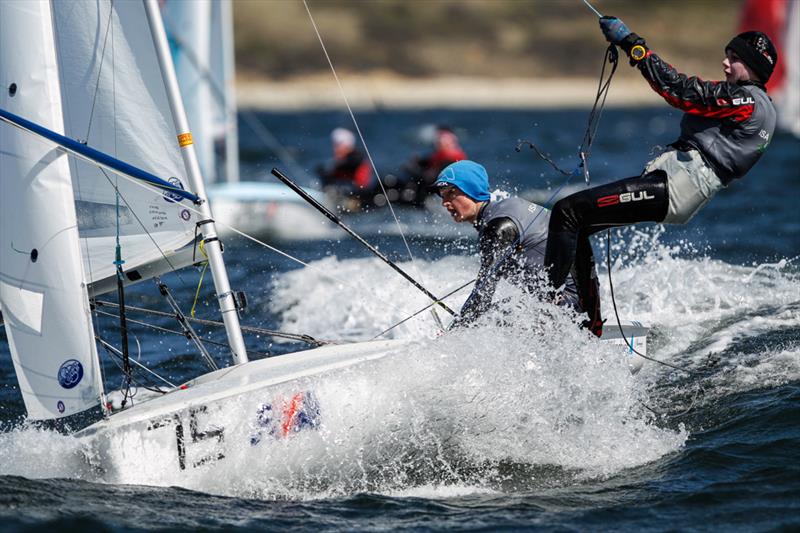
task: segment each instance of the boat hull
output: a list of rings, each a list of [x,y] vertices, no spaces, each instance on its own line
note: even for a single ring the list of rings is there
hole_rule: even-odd
[[[279,457],[292,449],[314,449],[316,440],[324,441],[320,434],[333,417],[339,425],[353,416],[353,412],[333,413],[342,403],[341,392],[334,383],[347,383],[352,378],[336,374],[358,365],[412,351],[415,341],[391,340],[327,346],[247,363],[206,374],[167,394],[142,401],[134,399],[135,407],[123,410],[75,434],[83,443],[87,460],[99,478],[112,483],[160,485],[173,485],[183,479],[191,486],[192,479],[248,470],[249,466]],[[608,328],[604,342],[620,345],[622,357],[629,357],[632,372],[638,371],[643,360],[630,350],[628,343],[645,355],[647,328],[637,323],[625,323],[625,340],[616,328]],[[372,401],[382,391],[371,391],[366,397],[349,399],[344,403],[353,406]],[[226,463],[223,469],[214,468],[219,463]]]

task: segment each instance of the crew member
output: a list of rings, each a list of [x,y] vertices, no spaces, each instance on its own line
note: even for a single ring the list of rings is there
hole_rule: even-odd
[[[546,282],[544,268],[544,253],[547,240],[547,231],[551,213],[543,207],[517,197],[491,201],[487,171],[484,167],[470,160],[462,160],[446,167],[432,186],[442,198],[442,203],[455,221],[471,223],[479,233],[480,269],[473,290],[453,323],[455,327],[469,324],[490,309],[498,280],[503,278],[533,294]],[[601,335],[602,325],[598,287],[591,246],[580,249],[582,262],[588,269],[568,275],[562,298],[563,302],[572,306],[579,312],[586,312],[589,318],[583,325],[590,328],[597,336]],[[573,281],[573,276],[581,282],[577,284]]]
[[[707,81],[681,74],[649,49],[643,39],[630,31],[622,21],[614,17],[602,17],[599,24],[606,39],[622,49],[655,91],[671,105],[683,111],[679,139],[646,165],[641,175],[575,193],[555,203],[550,221],[545,260],[551,285],[557,290],[564,285],[574,265],[585,270],[589,266],[580,264],[592,257],[580,251],[589,246],[589,235],[604,229],[647,221],[674,224],[686,223],[723,187],[744,176],[759,159],[771,141],[776,123],[776,111],[764,88],[778,60],[775,47],[765,33],[750,31],[739,34],[726,45],[723,62],[725,81]]]
[[[333,159],[330,164],[318,169],[318,174],[322,182],[323,188],[340,196],[349,196],[356,199],[370,189],[372,178],[371,168],[368,161],[356,147],[355,135],[350,130],[343,128],[337,128],[332,131],[331,136]]]
[[[452,163],[466,159],[467,155],[461,147],[457,136],[448,126],[437,126],[435,133],[432,152],[426,156],[415,159],[407,168],[409,172],[413,177],[413,183],[416,187],[415,203],[422,206],[431,186],[444,168]]]

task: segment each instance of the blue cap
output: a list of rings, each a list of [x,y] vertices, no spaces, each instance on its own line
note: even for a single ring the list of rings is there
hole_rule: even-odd
[[[483,166],[470,160],[462,160],[451,164],[443,169],[432,186],[437,189],[451,186],[456,187],[462,191],[465,195],[478,202],[490,200],[488,174]]]

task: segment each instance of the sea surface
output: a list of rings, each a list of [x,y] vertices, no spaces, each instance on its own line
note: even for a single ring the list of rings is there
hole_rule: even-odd
[[[0,530],[127,531],[144,529],[393,531],[398,530],[762,530],[800,530],[800,139],[778,133],[764,157],[746,178],[731,184],[685,227],[642,225],[594,238],[608,328],[616,323],[608,281],[609,263],[619,317],[651,325],[648,354],[682,370],[650,362],[633,376],[622,354],[601,345],[573,326],[575,317],[501,288],[511,298],[501,317],[490,317],[475,328],[441,335],[427,311],[391,330],[385,337],[415,339],[408,351],[313,383],[344,415],[323,420],[324,431],[301,433],[266,447],[238,469],[191,477],[154,475],[145,482],[105,477],[84,465],[79,445],[69,433],[91,422],[92,413],[56,425],[27,422],[4,331],[0,332]],[[344,341],[369,339],[425,306],[426,298],[342,231],[325,240],[271,242],[286,255],[240,238],[226,239],[225,257],[234,288],[247,292],[249,305],[243,324]],[[568,182],[528,148],[514,150],[520,140],[531,140],[567,171],[573,168],[589,110],[510,111],[441,110],[387,111],[379,109],[355,114],[369,151],[381,173],[393,172],[412,155],[425,153],[425,125],[448,124],[457,130],[467,154],[487,167],[494,188],[543,203],[584,186],[578,178]],[[386,208],[344,220],[434,293],[443,294],[472,279],[478,268],[473,228],[456,225],[439,206],[419,211],[396,209],[397,223]],[[266,181],[275,165],[312,187],[313,169],[329,157],[329,132],[336,126],[353,126],[345,112],[258,113],[257,117],[296,160],[291,164],[260,144],[256,133],[240,125],[243,175]],[[680,114],[664,107],[605,111],[590,158],[591,179],[595,184],[638,174],[646,162],[677,135]],[[185,337],[132,325],[132,355],[176,384],[207,371]],[[194,268],[164,277],[185,312],[192,306],[201,272]],[[252,359],[304,349],[305,344],[249,334],[246,339]],[[166,310],[152,282],[129,287],[127,304]],[[208,275],[199,290],[198,316],[216,320],[212,287]],[[120,343],[114,320],[97,315],[96,331],[113,344]],[[102,352],[107,390],[117,389],[122,381],[116,365]],[[224,333],[215,327],[198,327],[206,340],[224,343]],[[177,330],[169,319],[137,314],[134,319]],[[219,365],[230,364],[223,348],[208,344]],[[463,290],[446,301],[456,309],[467,296]],[[135,470],[137,453],[126,449]]]

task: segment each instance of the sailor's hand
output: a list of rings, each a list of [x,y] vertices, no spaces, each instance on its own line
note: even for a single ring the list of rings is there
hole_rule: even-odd
[[[610,16],[604,16],[599,19],[599,23],[604,36],[608,42],[619,46],[632,32],[628,28],[620,19]]]

